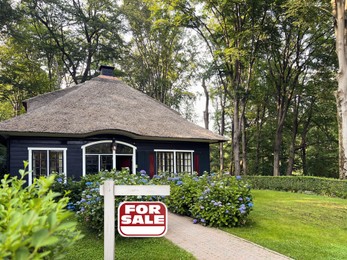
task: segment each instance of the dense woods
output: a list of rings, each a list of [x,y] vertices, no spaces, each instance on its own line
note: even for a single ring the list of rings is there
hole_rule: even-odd
[[[1,0],[0,8],[0,121],[23,113],[22,100],[36,95],[83,82],[98,74],[100,64],[116,66],[116,74],[132,86],[173,108],[189,119],[194,120],[194,103],[198,88],[206,100],[204,115],[205,127],[229,138],[229,142],[211,146],[212,171],[231,173],[235,175],[310,175],[345,178],[347,159],[344,155],[343,140],[344,119],[344,108],[339,109],[344,97],[342,89],[347,87],[341,78],[347,58],[338,56],[339,27],[345,26],[345,1],[313,0],[304,1],[296,0],[127,0],[120,1],[102,0],[25,0],[19,1]],[[4,161],[5,150],[0,148],[0,164]],[[342,46],[345,52],[346,39],[342,38]],[[343,37],[346,31],[343,27],[341,32]]]

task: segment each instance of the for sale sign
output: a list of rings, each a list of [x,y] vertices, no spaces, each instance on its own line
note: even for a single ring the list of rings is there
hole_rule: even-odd
[[[167,208],[165,204],[161,202],[122,202],[118,208],[118,232],[124,237],[159,237],[164,236],[167,231]]]

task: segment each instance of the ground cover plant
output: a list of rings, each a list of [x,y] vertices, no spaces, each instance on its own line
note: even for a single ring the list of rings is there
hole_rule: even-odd
[[[71,214],[66,208],[68,201],[66,197],[55,200],[59,195],[51,190],[50,188],[54,181],[55,176],[52,175],[46,178],[34,179],[32,186],[25,186],[25,179],[26,173],[22,169],[20,172],[21,178],[14,177],[10,178],[8,174],[1,180],[0,191],[0,259],[58,259],[63,258],[66,249],[74,244],[77,240],[81,238],[80,232],[76,229],[76,222],[70,221],[66,221]]]
[[[255,206],[247,224],[241,228],[224,228],[224,230],[233,234],[251,241],[296,259],[347,259],[347,200],[342,199],[296,193],[259,190],[252,190]]]

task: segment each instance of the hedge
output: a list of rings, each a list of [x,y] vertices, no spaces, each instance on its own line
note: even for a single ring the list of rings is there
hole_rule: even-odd
[[[283,191],[295,192],[312,193],[320,195],[335,197],[346,199],[347,197],[347,180],[341,180],[325,178],[309,176],[281,176],[277,177],[273,176],[245,176],[244,179],[248,181],[251,185],[253,189],[265,189]]]

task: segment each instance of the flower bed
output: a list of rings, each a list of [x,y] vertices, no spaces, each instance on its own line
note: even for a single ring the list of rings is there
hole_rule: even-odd
[[[239,177],[210,175],[206,174],[202,176],[182,174],[172,176],[167,174],[155,175],[152,180],[143,170],[137,174],[131,174],[127,171],[117,172],[109,172],[105,171],[95,175],[89,175],[82,179],[85,187],[80,200],[74,206],[78,209],[77,214],[79,221],[97,232],[101,235],[103,230],[103,199],[99,192],[99,188],[105,179],[113,179],[116,185],[165,185],[169,184],[171,188],[170,196],[119,196],[115,197],[116,212],[121,201],[163,201],[171,212],[192,217],[194,224],[200,223],[204,225],[216,226],[220,227],[224,226],[228,227],[241,225],[245,224],[248,216],[253,207],[252,196],[250,192],[250,186]]]

